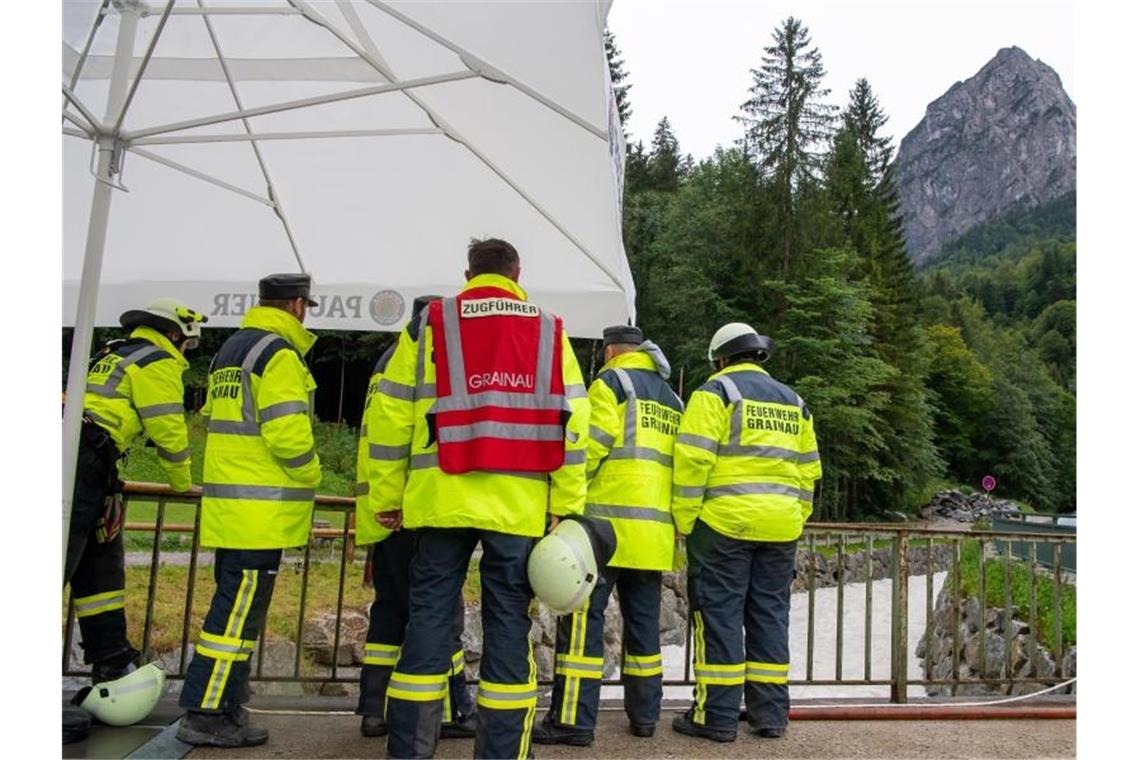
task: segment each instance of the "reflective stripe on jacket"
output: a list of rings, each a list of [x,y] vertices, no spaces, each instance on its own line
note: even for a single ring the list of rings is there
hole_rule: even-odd
[[[358,443],[356,477],[354,491],[356,506],[356,529],[355,538],[356,544],[362,546],[379,542],[387,538],[393,532],[377,523],[368,498],[369,485],[368,480],[368,471],[370,456],[369,428],[372,420],[378,412],[378,405],[374,403],[377,397],[377,391],[384,381],[384,371],[396,348],[394,343],[381,356],[374,368],[369,384],[365,401]]]
[[[445,474],[438,466],[438,447],[434,439],[430,443],[427,416],[436,400],[436,369],[433,360],[433,330],[422,321],[413,321],[401,335],[372,403],[376,413],[369,416],[368,429],[370,456],[368,474],[370,510],[376,512],[404,509],[404,527],[453,527],[476,528],[523,536],[541,536],[544,531],[547,505],[556,516],[583,512],[586,493],[585,467],[589,404],[577,361],[565,333],[562,339],[561,376],[572,413],[566,427],[564,464],[552,473],[471,471],[463,474]],[[493,287],[510,291],[523,300],[526,294],[515,282],[497,275],[479,275],[468,282],[464,291],[482,287]]]
[[[747,362],[733,365],[715,374],[692,395],[682,419],[674,453],[673,494],[672,509],[677,528],[684,534],[690,533],[697,518],[724,535],[745,540],[788,541],[797,539],[812,509],[814,483],[822,475],[812,416],[801,398],[786,386],[771,378],[758,364]]]
[[[591,420],[587,453],[587,474],[589,481],[585,515],[610,519],[617,536],[617,550],[609,565],[613,567],[667,571],[673,568],[674,528],[670,510],[674,445],[683,405],[667,383],[669,368],[658,348],[648,341],[636,351],[620,354],[604,366],[590,387]]]
[[[310,417],[310,393],[317,387],[302,358],[316,340],[294,316],[280,309],[258,306],[250,310],[238,331],[223,344],[211,367],[206,405],[202,412],[209,418],[204,468],[201,545],[211,547],[246,549],[287,548],[307,543],[311,526],[314,492],[321,479],[320,462],[315,450]]]
[[[438,373],[436,401],[429,415],[429,427],[438,439],[439,467],[448,473],[521,471],[547,473],[560,468],[564,454],[565,422],[569,411],[561,376],[562,320],[530,304],[508,289],[487,285],[466,289],[456,297],[437,300],[428,306],[426,321],[431,328],[434,342],[433,360]]]
[[[154,442],[160,463],[172,488],[178,491],[188,490],[191,485],[191,455],[184,412],[184,390],[182,376],[189,363],[168,338],[153,328],[142,326],[134,329],[128,340],[116,345],[94,364],[88,375],[84,402],[85,414],[109,433],[120,452],[125,452],[137,436],[144,434]]]

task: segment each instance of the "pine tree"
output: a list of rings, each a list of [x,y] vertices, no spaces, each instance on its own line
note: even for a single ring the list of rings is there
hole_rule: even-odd
[[[824,71],[818,49],[812,46],[808,29],[797,19],[790,17],[772,33],[772,45],[765,47],[760,68],[751,70],[753,81],[749,99],[741,107],[744,114],[735,118],[746,126],[745,147],[775,186],[777,223],[781,231],[781,249],[785,274],[791,268],[796,226],[796,193],[799,188],[815,181],[822,166],[825,144],[831,135],[836,107],[823,101],[831,92],[823,86]]]
[[[656,127],[653,138],[647,167],[649,188],[664,192],[671,192],[677,190],[682,174],[682,159],[678,142],[667,117],[663,117]]]
[[[631,85],[624,83],[628,76],[625,67],[625,63],[620,50],[617,46],[615,36],[610,30],[606,29],[604,35],[605,49],[613,92],[622,126],[622,130],[627,146],[627,155],[629,151],[629,140],[630,136],[626,128],[632,115],[632,106],[629,99],[629,92]]]

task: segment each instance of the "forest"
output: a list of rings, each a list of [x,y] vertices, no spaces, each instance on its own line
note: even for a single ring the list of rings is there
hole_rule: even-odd
[[[709,338],[726,321],[745,321],[776,341],[767,370],[802,395],[815,418],[824,470],[813,520],[872,520],[912,511],[944,486],[977,488],[986,473],[997,478],[996,495],[1021,500],[1028,508],[1051,512],[1076,510],[1076,284],[1075,193],[1035,208],[1017,209],[961,235],[919,272],[906,253],[892,163],[895,146],[871,82],[852,82],[845,107],[831,106],[822,55],[802,21],[790,17],[774,30],[757,61],[752,87],[738,114],[740,139],[696,160],[681,147],[666,116],[660,119],[649,145],[627,138],[623,209],[625,246],[637,289],[638,324],[670,357],[679,391],[686,397],[711,374],[706,355]],[[392,334],[323,332],[309,359],[318,382],[317,415],[329,423],[358,425],[371,366],[392,338]],[[186,377],[188,408],[201,407],[210,358],[232,330],[207,329]],[[619,114],[627,125],[635,100],[617,41],[607,32],[606,46]],[[596,342],[576,343],[584,375],[598,370]],[[97,330],[96,345],[120,331]],[[64,329],[64,373],[71,330]]]

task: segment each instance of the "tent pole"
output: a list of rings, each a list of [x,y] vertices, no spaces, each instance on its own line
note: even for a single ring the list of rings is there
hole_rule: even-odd
[[[62,559],[65,566],[87,371],[90,354],[97,299],[111,200],[111,183],[118,172],[114,136],[101,135],[96,138],[99,143],[99,153],[80,284],[75,317],[75,327],[71,349],[63,424]],[[129,77],[139,16],[141,9],[137,0],[122,0],[113,3],[120,15],[115,55],[109,87],[105,123],[114,124],[120,114],[130,82]]]

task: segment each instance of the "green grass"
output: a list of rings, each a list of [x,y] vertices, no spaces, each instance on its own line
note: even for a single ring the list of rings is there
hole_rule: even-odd
[[[1039,642],[1052,652],[1054,648],[1057,609],[1054,600],[1055,585],[1053,577],[1038,573],[1036,581],[1036,620],[1032,622]],[[1018,617],[1027,621],[1030,611],[1030,584],[1031,572],[1028,562],[1014,557],[1010,564],[1010,586],[1012,603],[1019,609]],[[977,542],[963,541],[961,553],[961,587],[963,599],[977,596],[979,587],[979,548]],[[985,565],[986,609],[1005,608],[1005,558],[986,560]],[[1076,644],[1076,587],[1062,582],[1060,590],[1062,644],[1066,647]]]
[[[317,490],[319,494],[351,496],[354,482],[358,431],[351,427],[334,423],[316,422],[313,429],[316,448],[322,464],[322,481]],[[121,477],[126,480],[166,483],[166,476],[153,447],[148,447],[140,437],[130,449],[125,465],[121,469]],[[201,484],[206,433],[205,420],[200,414],[189,414],[187,418],[192,459],[191,472],[194,484]],[[132,519],[153,521],[153,504],[149,518],[146,511],[132,503]],[[173,504],[168,509],[167,521],[177,522],[173,519]]]
[[[160,564],[156,578],[152,624],[149,646],[161,653],[181,646],[181,635],[189,575],[189,567]],[[292,641],[296,639],[303,570],[303,555],[298,551],[290,551],[282,560],[267,618],[266,638]],[[332,542],[329,546],[313,548],[310,555],[309,580],[306,590],[306,619],[336,609],[340,575],[340,542]],[[147,594],[150,580],[150,567],[127,567],[126,576],[128,633],[132,642],[141,642],[145,623]],[[365,551],[358,548],[355,558],[345,566],[344,609],[364,610],[373,599],[374,591],[362,584]],[[188,641],[195,642],[215,588],[212,566],[199,566],[196,572]],[[465,601],[479,600],[481,587],[477,564],[474,558],[463,589]],[[68,596],[65,591],[62,600],[61,624],[66,621]]]

